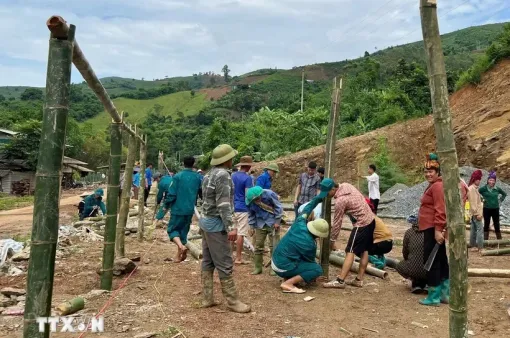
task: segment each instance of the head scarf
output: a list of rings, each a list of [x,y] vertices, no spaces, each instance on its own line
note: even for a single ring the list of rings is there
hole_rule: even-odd
[[[468,186],[471,186],[475,181],[483,179],[482,178],[483,174],[481,170],[476,170],[472,173]]]
[[[496,180],[496,173],[495,171],[491,171],[489,174],[488,179],[492,179]]]
[[[440,169],[440,163],[438,157],[435,153],[431,153],[427,155],[425,164],[424,165],[425,169],[436,169],[438,172]]]

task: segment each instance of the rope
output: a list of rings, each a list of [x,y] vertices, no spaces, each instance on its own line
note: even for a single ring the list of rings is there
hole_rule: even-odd
[[[113,293],[107,301],[96,315],[95,317],[97,320],[99,316],[105,312],[105,311],[111,304],[117,295],[120,291],[126,284],[129,279],[138,268],[137,264],[134,270],[125,278],[121,284]],[[144,254],[141,260],[142,263],[144,259],[150,251],[157,239],[155,238],[150,246]],[[91,325],[91,323],[89,323],[85,331],[81,333],[81,335],[77,338],[81,338],[84,337]]]

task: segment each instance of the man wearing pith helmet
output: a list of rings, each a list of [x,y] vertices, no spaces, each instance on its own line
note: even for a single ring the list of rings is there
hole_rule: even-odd
[[[334,183],[332,179],[326,178],[320,184],[320,193],[311,200],[297,218],[290,229],[278,244],[272,256],[271,266],[277,275],[286,279],[280,286],[284,293],[295,293],[300,294],[306,291],[295,286],[297,284],[303,282],[309,283],[318,278],[322,275],[323,271],[320,265],[315,260],[317,248],[316,238],[327,238],[329,231],[329,224],[323,219],[318,219],[308,222],[308,216],[314,209],[327,196],[333,197],[336,192],[338,185]]]
[[[223,294],[227,301],[227,306],[232,312],[246,313],[251,311],[251,307],[239,300],[232,274],[233,262],[229,241],[234,242],[237,238],[237,231],[233,223],[233,207],[232,203],[233,185],[228,169],[232,168],[233,158],[237,155],[237,151],[227,144],[222,144],[213,149],[210,163],[212,167],[203,180],[202,187],[203,196],[202,213],[199,225],[203,233],[202,248],[203,252],[202,269],[203,300],[202,307],[210,307],[215,305],[213,294],[213,275],[215,268],[218,272]]]

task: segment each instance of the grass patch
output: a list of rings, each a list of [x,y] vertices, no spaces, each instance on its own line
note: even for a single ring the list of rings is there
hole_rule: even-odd
[[[140,100],[125,98],[117,98],[113,100],[116,107],[119,112],[123,111],[128,113],[127,120],[131,123],[141,124],[149,113],[154,110],[155,106],[160,107],[162,115],[176,117],[181,113],[185,116],[196,114],[209,103],[205,100],[206,94],[197,92],[193,97],[189,91],[184,91],[146,100]],[[104,112],[85,122],[91,123],[93,127],[99,128],[96,130],[102,130],[111,123],[111,117],[105,112]]]
[[[10,210],[24,207],[28,206],[33,205],[34,200],[34,196],[27,196],[21,197],[0,195],[0,211]]]

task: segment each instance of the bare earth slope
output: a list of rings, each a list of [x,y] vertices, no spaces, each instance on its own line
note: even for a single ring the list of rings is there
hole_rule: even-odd
[[[510,169],[509,165],[510,155],[510,60],[505,60],[484,75],[482,82],[477,86],[468,86],[450,96],[450,105],[453,115],[453,123],[460,165],[468,165],[488,169],[496,168],[499,176],[506,179],[510,179]],[[396,124],[373,131],[359,136],[338,140],[336,144],[337,165],[335,179],[339,181],[356,182],[358,173],[363,174],[373,155],[377,151],[378,141],[381,137],[386,138],[392,158],[406,171],[412,176],[419,173],[424,157],[427,153],[435,150],[435,139],[432,115],[423,118]],[[308,149],[276,160],[281,170],[280,175],[275,181],[275,190],[284,196],[289,195],[295,186],[298,175],[311,159],[322,165],[324,156],[324,145]],[[261,163],[255,169],[259,170],[267,163]]]

